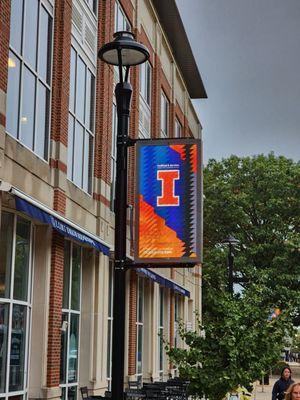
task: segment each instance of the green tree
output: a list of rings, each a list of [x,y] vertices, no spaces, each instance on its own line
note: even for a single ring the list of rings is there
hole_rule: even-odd
[[[242,158],[233,156],[220,162],[211,159],[204,171],[204,254],[203,277],[203,319],[196,332],[186,332],[182,324],[180,334],[188,346],[184,349],[175,349],[167,348],[170,358],[179,368],[181,376],[191,380],[190,388],[193,393],[217,400],[222,399],[227,391],[240,384],[248,387],[278,359],[281,350],[283,337],[292,333],[292,318],[299,303],[300,253],[299,238],[300,216],[300,164],[288,159],[271,155]],[[231,296],[227,290],[228,283],[226,262],[228,249],[220,244],[229,233],[234,236],[241,242],[235,252],[234,269],[244,279],[242,296],[239,292]],[[275,318],[271,318],[271,314],[274,309],[280,309],[281,313]],[[205,331],[205,337],[198,333]]]

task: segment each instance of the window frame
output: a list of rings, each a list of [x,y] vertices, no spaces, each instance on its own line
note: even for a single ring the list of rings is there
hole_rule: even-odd
[[[177,138],[181,138],[182,136],[183,131],[183,127],[181,123],[177,117],[175,119],[175,126],[174,137]]]
[[[33,291],[34,269],[33,255],[35,230],[34,226],[31,220],[18,213],[14,213],[3,207],[0,211],[1,215],[0,222],[4,219],[2,219],[4,213],[11,215],[13,219],[12,224],[12,238],[10,262],[10,273],[9,282],[10,288],[9,295],[0,299],[0,303],[9,306],[8,311],[6,346],[5,375],[4,387],[5,389],[1,394],[1,398],[9,400],[10,397],[15,396],[19,396],[26,400],[29,390],[29,380],[30,360],[31,342],[32,320],[32,305]],[[23,389],[20,390],[10,391],[10,380],[11,354],[13,314],[14,308],[16,306],[25,307],[25,328],[26,328],[24,340],[24,353],[23,376]],[[29,238],[28,267],[27,292],[27,300],[14,299],[14,285],[15,271],[16,251],[17,229],[18,220],[24,221],[29,224]],[[0,226],[0,235],[1,233],[1,224]]]
[[[165,291],[163,287],[159,285],[158,314],[158,370],[159,376],[161,380],[163,379],[164,369],[164,361],[163,340],[164,328],[165,300]]]
[[[59,386],[64,394],[62,394],[62,398],[67,399],[68,397],[68,392],[70,388],[75,388],[76,397],[80,381],[80,348],[81,326],[82,290],[82,280],[83,258],[83,247],[69,240],[65,240],[65,250],[67,245],[69,248],[69,259],[68,294],[68,307],[64,307],[63,303],[61,312],[62,314],[62,329],[61,338],[64,331],[66,335],[66,355],[65,378],[65,382],[61,382],[61,374],[62,360],[60,366],[60,382]],[[71,319],[74,315],[78,316],[78,337],[77,360],[77,371],[76,382],[69,382],[69,370],[70,336]],[[74,246],[80,250],[80,277],[79,282],[80,286],[79,295],[79,310],[72,309],[72,294],[73,254],[73,250]],[[66,325],[65,330],[64,330],[64,316],[67,316]],[[66,260],[64,259],[64,271],[66,266]],[[64,257],[66,257],[66,252],[64,249]],[[63,290],[65,289],[64,284],[66,282],[63,282]]]
[[[26,30],[25,29],[26,14],[25,5],[27,0],[22,0],[22,14],[21,18],[22,22],[20,37],[21,42],[19,51],[13,47],[9,39],[9,43],[8,74],[9,72],[10,52],[20,63],[19,77],[18,100],[18,109],[16,113],[18,118],[16,135],[8,130],[6,121],[6,133],[17,141],[23,146],[35,154],[43,162],[49,163],[50,155],[51,118],[52,110],[52,89],[53,67],[54,29],[54,5],[46,0],[37,0],[37,32],[36,39],[35,68],[31,66],[29,62],[24,54],[24,47]],[[33,75],[35,84],[34,89],[33,119],[32,148],[25,144],[21,137],[22,111],[23,94],[24,72],[26,68]],[[40,29],[41,9],[43,8],[50,18],[50,24],[48,28],[48,33],[50,40],[48,40],[48,62],[49,84],[42,76],[39,70],[40,60],[39,61]],[[45,130],[43,157],[36,151],[37,136],[37,112],[39,103],[38,90],[39,84],[45,88],[47,95],[45,101]],[[7,98],[9,92],[7,87]],[[8,101],[7,103],[7,111],[8,109]]]
[[[67,177],[70,182],[90,196],[92,196],[93,191],[94,163],[95,153],[94,155],[95,143],[95,124],[96,102],[96,76],[87,59],[77,47],[72,44],[71,47],[71,58],[73,51],[75,55],[74,82],[71,81],[72,69],[72,61],[70,61],[70,94],[73,83],[74,98],[69,97],[69,107],[68,114],[69,118],[68,123],[68,149],[67,172]],[[76,111],[77,101],[78,60],[80,60],[84,66],[85,70],[84,81],[85,94],[84,99],[84,116],[82,120]],[[81,181],[80,185],[76,182],[75,175],[76,170],[75,167],[76,133],[76,126],[79,125],[83,130],[83,143],[84,143],[81,154]],[[92,125],[92,129],[90,129],[86,120],[87,92],[87,82],[89,73],[93,80],[91,82],[90,115],[89,119],[93,118]],[[87,164],[85,164],[85,145],[86,135],[88,135],[89,143],[92,143],[92,148],[89,147],[88,158]],[[70,119],[72,119],[72,143],[70,143],[70,134],[71,132]],[[87,168],[87,176],[84,175],[84,171],[85,165]],[[69,152],[69,145],[72,144],[71,155]],[[85,187],[85,181],[87,182]],[[71,104],[72,101],[74,105]]]
[[[167,138],[169,137],[170,119],[170,102],[167,96],[163,90],[161,90],[161,99],[160,105],[161,103],[160,112],[160,137],[163,138]]]
[[[143,376],[143,360],[144,338],[144,324],[145,308],[144,310],[145,303],[144,299],[145,295],[145,279],[139,275],[137,278],[137,299],[136,322],[136,377]],[[141,342],[140,344],[139,337],[139,332],[141,332]],[[141,350],[140,355],[140,361],[139,358],[139,350]],[[141,306],[141,315],[139,315],[140,308]],[[140,370],[139,367],[139,362],[140,364]]]

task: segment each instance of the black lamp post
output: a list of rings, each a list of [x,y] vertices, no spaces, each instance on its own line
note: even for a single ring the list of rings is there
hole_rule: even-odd
[[[136,42],[134,36],[131,32],[121,31],[114,34],[115,39],[111,42],[106,44],[99,50],[98,57],[106,63],[118,66],[119,72],[119,82],[116,86],[115,91],[118,121],[117,132],[116,178],[115,213],[115,247],[114,280],[113,321],[112,364],[112,400],[123,400],[124,372],[125,328],[125,317],[126,251],[126,221],[127,199],[127,156],[129,143],[128,138],[128,132],[132,86],[128,81],[129,67],[141,64],[149,58],[149,53],[146,47],[141,44]],[[123,77],[123,67],[125,67],[125,77]]]
[[[234,260],[233,250],[234,246],[238,244],[240,240],[238,240],[231,235],[230,234],[229,236],[220,242],[223,244],[227,244],[228,246],[228,290],[230,294],[233,294],[233,286],[234,282],[233,271],[233,258]]]

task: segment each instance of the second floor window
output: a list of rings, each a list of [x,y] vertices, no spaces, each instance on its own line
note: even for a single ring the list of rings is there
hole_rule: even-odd
[[[115,32],[122,31],[131,31],[131,27],[129,22],[125,14],[125,13],[119,3],[116,0],[115,7],[115,24],[114,29],[115,27]]]
[[[151,136],[151,76],[151,65],[147,62],[140,65],[140,90],[139,113],[139,138],[150,138]]]
[[[91,193],[92,187],[93,141],[94,137],[94,107],[95,85],[95,80],[94,76],[83,60],[72,47],[71,50],[70,92],[69,113],[68,150],[68,178],[75,184],[86,192]]]
[[[168,137],[169,135],[169,102],[164,92],[162,90],[161,95],[161,126],[160,124],[161,130],[161,137]]]
[[[175,138],[179,138],[182,137],[182,126],[178,119],[176,117],[175,122],[175,129],[174,136]]]
[[[150,107],[151,99],[151,67],[148,61],[145,63],[141,64],[140,69],[140,93],[142,97],[146,104]]]
[[[96,16],[97,12],[97,0],[85,0],[86,2],[94,13]]]
[[[11,0],[10,39],[10,48],[8,62],[7,116],[6,128],[8,133],[17,139],[23,144],[42,158],[47,159],[49,144],[50,97],[52,32],[52,16],[41,0]]]

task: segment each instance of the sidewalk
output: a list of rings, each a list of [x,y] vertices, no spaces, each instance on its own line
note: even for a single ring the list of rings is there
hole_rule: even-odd
[[[277,376],[273,375],[269,380],[269,385],[263,385],[265,386],[260,385],[258,380],[255,384],[252,396],[252,400],[271,400],[272,396],[272,389],[274,384],[277,379],[279,379],[279,376]],[[295,362],[290,362],[289,365],[292,371],[292,379],[297,382],[299,382],[300,380],[300,364]]]
[[[269,385],[265,385],[263,386],[259,384],[259,380],[255,383],[252,397],[253,400],[271,400],[272,396],[271,397],[272,391],[272,389],[275,382],[278,378],[279,377],[269,378]]]

